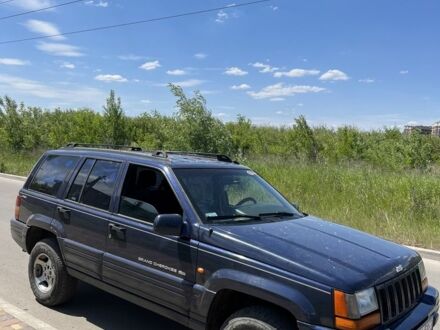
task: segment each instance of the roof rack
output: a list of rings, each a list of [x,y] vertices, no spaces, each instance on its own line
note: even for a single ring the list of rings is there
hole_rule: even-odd
[[[168,158],[168,155],[173,155],[192,156],[196,156],[209,158],[213,158],[219,161],[238,164],[238,162],[232,160],[229,156],[222,154],[209,153],[197,152],[174,151],[168,151],[158,150],[154,152],[153,151],[153,156],[159,157]]]
[[[130,146],[124,145],[118,145],[102,144],[98,144],[78,143],[69,143],[64,147],[67,148],[74,148],[78,147],[89,148],[102,148],[107,149],[124,150],[124,149],[132,151],[143,151],[141,147]]]

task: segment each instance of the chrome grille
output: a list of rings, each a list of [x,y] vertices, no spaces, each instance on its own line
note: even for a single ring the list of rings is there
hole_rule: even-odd
[[[378,298],[381,314],[383,324],[392,322],[417,304],[423,293],[422,290],[420,274],[418,267],[415,268],[390,281],[378,286],[377,288]]]

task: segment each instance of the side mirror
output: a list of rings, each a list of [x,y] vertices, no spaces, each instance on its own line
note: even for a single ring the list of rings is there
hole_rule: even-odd
[[[183,220],[181,215],[177,214],[160,214],[155,217],[154,223],[154,232],[162,235],[175,236],[180,236],[182,231],[183,225]]]

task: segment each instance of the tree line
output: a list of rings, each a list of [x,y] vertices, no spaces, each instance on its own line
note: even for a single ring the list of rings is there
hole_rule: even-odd
[[[348,126],[332,129],[324,126],[311,127],[303,116],[296,117],[292,126],[276,127],[255,125],[246,117],[238,115],[235,121],[225,123],[214,116],[207,106],[206,100],[200,92],[195,92],[193,96],[186,95],[180,86],[170,85],[170,90],[176,99],[176,112],[169,116],[163,115],[156,111],[146,112],[136,116],[126,116],[121,101],[112,90],[101,112],[86,108],[49,110],[18,103],[8,96],[0,97],[0,153],[10,152],[19,153],[60,147],[70,142],[128,145],[139,146],[148,150],[175,150],[224,153],[239,159],[255,157],[278,157],[293,161],[320,162],[360,162],[395,170],[411,168],[426,170],[440,164],[440,138],[417,133],[408,135],[395,128],[385,128],[381,130],[364,131]]]

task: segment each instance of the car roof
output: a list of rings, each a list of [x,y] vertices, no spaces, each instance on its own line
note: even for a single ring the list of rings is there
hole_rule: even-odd
[[[239,164],[235,162],[224,160],[219,160],[215,154],[199,154],[179,152],[167,152],[163,151],[157,152],[138,151],[128,150],[121,150],[97,148],[71,147],[66,147],[55,150],[49,150],[47,154],[54,154],[75,155],[94,158],[98,158],[122,161],[126,161],[153,166],[158,166],[163,168],[167,167],[172,168],[218,168],[241,169],[248,169],[248,167]],[[219,155],[220,157],[227,157],[225,156]]]

